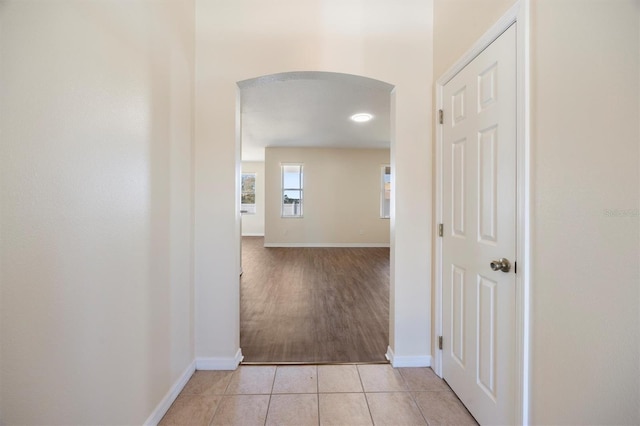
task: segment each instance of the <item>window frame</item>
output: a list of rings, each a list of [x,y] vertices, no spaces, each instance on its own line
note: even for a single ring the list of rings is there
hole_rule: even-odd
[[[257,177],[257,173],[253,172],[242,172],[241,175],[241,215],[255,215],[257,210],[256,201],[256,191]],[[245,176],[253,176],[254,182],[253,191],[244,191],[243,188],[244,188],[243,184]],[[246,194],[251,194],[252,192],[254,200],[253,204],[245,203],[242,202],[243,196]],[[253,209],[247,209],[246,206],[253,206]]]
[[[280,200],[281,218],[288,219],[292,219],[303,218],[304,208],[304,163],[280,163],[281,173],[281,183]],[[299,191],[300,195],[299,202],[299,214],[295,215],[286,215],[284,210],[285,206],[284,200],[286,191]],[[299,187],[294,188],[292,187],[285,187],[284,177],[285,175],[285,167],[287,167],[294,166],[299,167]]]
[[[380,166],[380,209],[379,214],[381,219],[390,219],[391,207],[391,168],[390,164],[384,164]],[[386,198],[385,177],[387,175],[386,170],[389,169],[389,208],[388,215],[385,215],[385,202]]]

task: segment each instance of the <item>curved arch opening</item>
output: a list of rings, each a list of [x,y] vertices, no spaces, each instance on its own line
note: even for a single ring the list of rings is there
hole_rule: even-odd
[[[391,259],[393,197],[391,187],[393,130],[392,126],[394,85],[376,79],[350,74],[314,71],[294,71],[261,76],[238,82],[236,125],[241,190],[251,189],[245,184],[253,178],[255,213],[241,215],[241,250],[240,345],[246,362],[369,362],[384,361],[389,344]],[[283,164],[300,164],[301,186],[300,192],[284,193]],[[287,202],[282,198],[295,199],[298,195],[305,215],[293,218],[282,215]],[[372,120],[363,123],[354,122],[350,117],[360,113],[371,114]],[[265,268],[265,256],[273,261],[276,257],[281,256],[276,267]],[[252,199],[241,195],[241,210],[247,211],[244,201]]]

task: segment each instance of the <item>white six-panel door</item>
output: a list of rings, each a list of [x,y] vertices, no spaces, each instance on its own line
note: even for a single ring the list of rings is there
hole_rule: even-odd
[[[442,260],[443,334],[443,376],[480,424],[513,424],[515,420],[515,283],[514,266],[516,250],[516,29],[513,25],[443,87],[444,126],[443,131],[443,220],[444,224]],[[492,270],[490,263],[503,258],[510,260],[511,268],[508,272]]]

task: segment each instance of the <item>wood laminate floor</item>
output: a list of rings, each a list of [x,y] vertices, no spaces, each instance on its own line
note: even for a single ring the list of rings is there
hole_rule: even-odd
[[[315,363],[364,362],[384,362],[388,344],[389,316],[389,248],[263,248],[263,237],[243,237],[242,252],[243,274],[241,280],[241,307],[240,340],[245,362],[302,362]]]

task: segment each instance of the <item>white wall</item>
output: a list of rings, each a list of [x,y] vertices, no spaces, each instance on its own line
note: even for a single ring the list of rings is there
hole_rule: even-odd
[[[638,209],[640,205],[639,147],[640,135],[639,74],[640,4],[634,0],[533,0],[531,4],[531,80],[532,114],[531,118],[533,230],[531,301],[532,338],[531,393],[531,424],[638,424],[640,392],[639,256],[640,250]],[[488,26],[510,7],[510,1],[435,0],[435,77],[451,65],[451,58],[462,54],[484,30],[463,23],[479,19]],[[454,52],[447,51],[450,42]]]
[[[282,1],[275,3],[256,0],[196,0],[196,194],[195,229],[196,325],[196,350],[199,357],[228,360],[234,357],[239,346],[239,303],[238,264],[239,225],[236,166],[240,153],[233,142],[236,137],[236,120],[237,82],[263,75],[291,71],[325,71],[349,73],[378,79],[395,85],[395,115],[391,121],[396,133],[391,152],[392,163],[395,167],[395,209],[391,223],[391,245],[392,273],[395,277],[391,284],[391,347],[398,356],[428,357],[430,353],[430,264],[423,259],[429,259],[431,243],[431,197],[427,189],[431,186],[431,158],[432,0],[409,0],[398,2],[381,0],[348,2],[340,0]]]
[[[388,246],[390,229],[389,219],[380,219],[381,166],[390,162],[390,153],[389,149],[325,149],[303,148],[266,148],[265,153],[266,181],[266,224],[265,245],[275,246],[282,245],[357,245]],[[303,163],[304,177],[303,218],[281,218],[281,163]]]
[[[3,1],[0,7],[0,123],[3,138],[0,147],[1,210],[0,221],[1,318],[0,411],[2,424],[142,424],[194,358],[192,279],[192,197],[191,193],[192,89],[194,66],[194,6],[192,1]]]
[[[242,173],[255,173],[256,175],[255,189],[256,205],[256,210],[255,214],[242,214],[242,236],[264,236],[265,232],[265,162],[246,162],[242,161]]]

